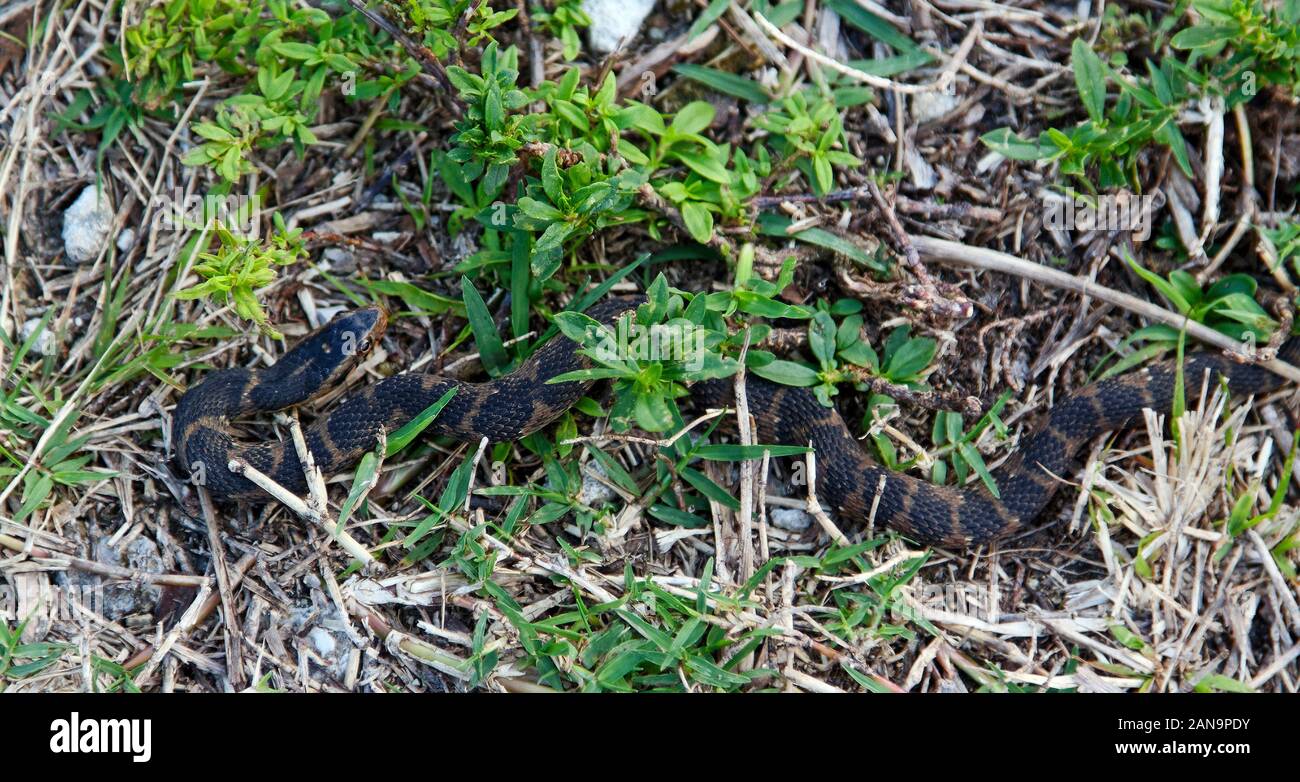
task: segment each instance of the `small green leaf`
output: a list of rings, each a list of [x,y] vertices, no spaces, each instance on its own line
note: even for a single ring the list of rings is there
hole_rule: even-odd
[[[557,148],[551,147],[544,156],[542,168],[542,182],[544,190],[553,204],[564,204],[564,192],[563,181],[559,173],[557,161]]]
[[[979,139],[989,148],[1007,158],[1022,161],[1033,161],[1050,157],[1056,149],[1036,141],[1032,141],[1021,138],[1009,128],[1003,127],[985,134]]]
[[[41,505],[49,495],[53,487],[53,480],[51,476],[46,474],[41,474],[23,492],[23,502],[14,517],[14,523],[20,523]]]
[[[962,441],[957,444],[958,452],[966,463],[975,471],[994,498],[1000,498],[1000,493],[996,484],[982,457],[976,448],[968,442]]]
[[[713,236],[714,225],[712,213],[701,203],[694,201],[687,201],[681,206],[682,216],[687,228],[693,239],[701,244],[708,244]]]
[[[710,3],[694,22],[687,33],[687,41],[693,40],[706,29],[719,19],[729,6],[731,0],[711,0]]]
[[[709,127],[715,117],[715,110],[712,105],[704,101],[694,101],[685,105],[677,112],[672,121],[669,129],[680,136],[685,136],[699,133]]]
[[[451,387],[442,396],[413,419],[401,427],[388,437],[385,456],[390,457],[402,450],[433,422],[437,416],[456,394],[457,388]]]
[[[1255,691],[1249,684],[1221,674],[1210,674],[1201,678],[1194,686],[1195,692],[1206,693],[1216,691],[1242,693],[1251,693]]]
[[[930,364],[938,347],[934,340],[927,338],[909,338],[888,357],[884,372],[886,377],[896,382],[905,382],[913,379]]]
[[[1076,84],[1081,99],[1089,116],[1094,123],[1101,123],[1104,118],[1104,107],[1106,94],[1105,67],[1100,59],[1083,38],[1075,38],[1072,47],[1071,65],[1074,72]]]
[[[347,497],[340,507],[335,535],[341,534],[355,507],[374,485],[377,477],[378,456],[373,452],[366,452],[362,457],[355,470],[355,476]]]
[[[731,185],[731,179],[726,167],[725,161],[709,154],[703,154],[681,150],[675,150],[673,155],[701,176],[713,182],[723,185]]]
[[[1178,32],[1170,41],[1172,48],[1183,50],[1216,47],[1229,42],[1240,33],[1240,25],[1213,25],[1201,23]]]
[[[499,334],[484,301],[467,277],[462,276],[462,295],[469,323],[474,334],[484,368],[491,374],[496,375],[510,362]]]
[[[713,461],[723,461],[732,462],[753,459],[761,459],[765,451],[772,457],[796,456],[807,453],[810,449],[806,447],[787,445],[750,445],[728,444],[707,444],[697,448],[694,453],[700,458]]]
[[[674,66],[673,71],[717,91],[759,105],[768,103],[771,99],[761,85],[752,80],[730,72],[687,63]],[[714,0],[715,5],[719,3],[725,8],[730,0]]]
[[[806,365],[786,360],[778,359],[760,367],[751,367],[750,371],[759,376],[772,381],[786,385],[805,387],[811,387],[821,382],[818,371]]]

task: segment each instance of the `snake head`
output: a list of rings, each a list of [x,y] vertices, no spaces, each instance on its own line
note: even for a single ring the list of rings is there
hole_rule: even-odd
[[[372,306],[341,313],[336,316],[313,337],[325,355],[335,356],[343,375],[363,360],[378,344],[387,326],[387,315],[382,307]],[[325,382],[341,379],[341,375],[332,375]]]
[[[265,409],[276,409],[312,398],[339,384],[378,344],[387,324],[387,315],[381,307],[372,306],[341,313],[302,340],[272,367],[264,371],[259,404]]]
[[[331,324],[340,324],[346,329],[355,331],[356,337],[359,341],[356,346],[356,352],[359,357],[364,357],[375,347],[386,329],[387,323],[387,315],[384,309],[378,306],[372,306],[341,314],[332,320]]]

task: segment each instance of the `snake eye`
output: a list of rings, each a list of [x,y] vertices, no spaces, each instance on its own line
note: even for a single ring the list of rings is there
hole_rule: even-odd
[[[366,337],[361,343],[359,347],[359,353],[368,353],[372,349],[373,345],[372,339]]]

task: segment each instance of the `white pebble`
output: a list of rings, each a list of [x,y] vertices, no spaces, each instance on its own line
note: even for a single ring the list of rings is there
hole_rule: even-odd
[[[912,97],[911,111],[915,122],[919,124],[940,118],[953,110],[962,102],[956,94],[940,91],[918,93]]]
[[[337,644],[333,634],[320,627],[315,627],[310,632],[308,638],[317,654],[323,657],[327,657],[333,654]]]
[[[592,23],[588,30],[588,41],[593,50],[601,55],[614,51],[621,43],[626,46],[635,39],[645,19],[653,9],[656,0],[583,0],[582,9],[591,18]]]
[[[598,508],[605,503],[614,500],[617,496],[616,492],[596,477],[593,473],[608,478],[607,473],[599,463],[593,460],[588,462],[582,474],[583,482],[579,498],[580,502],[589,507]]]
[[[796,508],[768,508],[769,518],[774,526],[792,532],[800,532],[809,528],[813,521],[812,517],[804,510]]]
[[[85,187],[73,204],[65,211],[62,236],[65,244],[65,253],[72,260],[79,263],[95,260],[105,243],[113,223],[114,211],[107,194],[92,184]]]
[[[55,335],[48,324],[37,338],[31,349],[32,353],[44,356],[54,355],[56,350],[56,342]],[[33,318],[24,323],[21,330],[21,340],[25,343],[29,339],[41,322],[41,318]]]
[[[331,268],[336,268],[341,265],[347,265],[353,263],[353,257],[352,253],[344,249],[335,247],[328,247],[323,252],[323,257],[331,266]]]

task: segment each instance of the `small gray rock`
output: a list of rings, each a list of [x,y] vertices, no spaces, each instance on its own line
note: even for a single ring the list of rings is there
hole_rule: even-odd
[[[64,241],[66,255],[75,262],[82,263],[94,260],[104,246],[112,226],[114,211],[107,194],[92,184],[85,187],[78,197],[64,213],[62,237]]]
[[[100,610],[108,620],[117,621],[131,615],[152,612],[157,604],[161,595],[161,588],[156,585],[131,581],[103,579],[103,603]],[[164,572],[164,564],[159,548],[153,540],[143,535],[137,535],[128,544],[113,546],[109,544],[110,538],[102,537],[95,540],[92,547],[93,558],[97,561],[143,572],[156,574]]]
[[[356,267],[356,259],[352,252],[342,248],[334,247],[328,247],[323,252],[323,257],[328,263],[331,270],[337,272],[348,272],[355,271]]]
[[[45,356],[54,355],[57,349],[55,336],[48,323],[46,328],[42,331],[33,344],[31,352],[38,355]],[[41,318],[32,318],[24,323],[21,330],[21,341],[25,343],[32,335],[40,324]]]
[[[809,528],[813,524],[813,519],[806,511],[796,508],[769,508],[769,518],[774,526],[792,532],[800,532]]]
[[[322,627],[316,627],[311,630],[308,635],[308,639],[316,653],[323,657],[328,657],[334,654],[337,647],[337,643],[333,634]]]
[[[949,113],[961,103],[961,99],[954,93],[936,91],[919,93],[912,97],[912,113],[915,123],[920,124],[937,119]]]
[[[591,18],[592,23],[588,30],[588,41],[592,49],[598,54],[607,54],[617,49],[621,42],[630,43],[637,35],[645,19],[653,9],[656,0],[583,0],[582,9]]]
[[[597,474],[603,477],[608,477],[607,473],[601,465],[593,460],[588,462],[582,476],[583,482],[579,499],[581,503],[593,508],[599,508],[604,504],[613,500],[618,496],[616,492],[592,474]]]
[[[346,675],[353,644],[343,628],[344,624],[339,616],[337,609],[332,608],[316,617],[316,624],[307,632],[305,640],[315,655],[319,658],[315,663],[321,666],[328,675],[338,681],[342,681]]]

